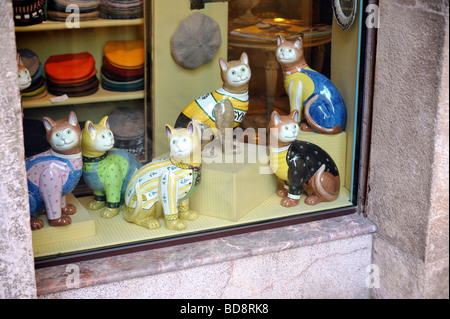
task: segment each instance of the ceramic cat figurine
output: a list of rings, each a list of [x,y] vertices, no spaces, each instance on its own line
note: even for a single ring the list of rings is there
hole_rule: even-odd
[[[31,85],[32,81],[32,79],[29,70],[24,66],[19,53],[17,53],[17,57],[16,55],[18,66],[18,70],[19,90],[23,90],[27,88]]]
[[[194,220],[198,218],[198,213],[189,209],[189,198],[196,190],[200,181],[201,157],[201,130],[194,118],[185,129],[174,129],[170,125],[166,125],[170,151],[170,157],[152,161],[135,173],[128,186],[125,199],[125,203],[123,215],[126,221],[151,229],[160,228],[159,216],[163,213],[166,227],[172,230],[184,230],[187,226],[186,220]]]
[[[51,147],[49,150],[26,159],[26,164],[31,220],[31,228],[34,230],[42,228],[44,225],[43,221],[37,218],[42,208],[45,208],[50,226],[62,226],[71,224],[71,219],[69,215],[76,213],[76,207],[71,204],[66,204],[65,196],[74,190],[80,179],[82,174],[81,135],[81,130],[78,123],[76,113],[70,112],[68,118],[56,121],[54,121],[48,117],[43,117],[43,122],[46,132],[46,138]]]
[[[290,111],[297,109],[302,117],[306,122],[301,124],[301,131],[314,131],[325,134],[336,134],[341,132],[345,129],[347,113],[345,105],[339,92],[332,82],[325,76],[313,70],[307,64],[303,52],[303,42],[300,37],[294,41],[288,41],[281,35],[277,35],[277,43],[276,56],[283,69],[285,90],[288,95],[290,103]]]
[[[94,196],[94,200],[89,204],[88,208],[92,210],[103,209],[100,214],[104,218],[111,218],[117,215],[124,200],[126,187],[134,172],[142,166],[141,162],[132,154],[120,149],[113,149],[114,141],[114,135],[110,129],[108,116],[104,116],[98,124],[94,124],[90,121],[87,121],[82,132],[83,178],[88,186],[93,190]]]
[[[307,195],[305,203],[309,205],[314,205],[324,201],[333,201],[338,198],[340,187],[340,179],[337,167],[333,160],[328,153],[316,145],[308,142],[297,140],[299,129],[299,115],[298,110],[293,110],[289,116],[280,116],[276,111],[272,112],[269,128],[271,142],[270,149],[270,166],[277,177],[284,181],[284,188],[278,190],[277,193],[282,198],[281,205],[287,207],[296,206],[299,202],[301,193],[304,189]]]
[[[223,152],[227,154],[239,153],[240,151],[232,137],[232,129],[238,126],[242,121],[248,110],[249,103],[248,86],[251,76],[251,72],[247,55],[244,51],[239,60],[226,62],[225,60],[219,58],[219,64],[223,83],[222,87],[196,99],[186,106],[177,119],[175,124],[175,128],[185,128],[194,115],[196,119],[200,123],[203,131],[210,127],[214,134],[220,138]],[[203,150],[205,145],[201,145]],[[230,129],[231,131],[226,134]]]

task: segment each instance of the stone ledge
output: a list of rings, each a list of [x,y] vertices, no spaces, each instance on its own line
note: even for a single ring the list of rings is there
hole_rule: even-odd
[[[78,288],[110,283],[200,266],[270,253],[342,239],[368,234],[376,232],[376,227],[368,220],[356,214],[355,214],[307,223],[210,240],[141,252],[110,257],[76,263],[80,274]],[[65,265],[36,269],[37,296],[68,290],[66,279],[73,271],[73,267],[69,268]]]

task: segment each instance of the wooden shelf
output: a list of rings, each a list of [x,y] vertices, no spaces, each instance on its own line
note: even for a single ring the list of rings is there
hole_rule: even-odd
[[[80,21],[80,29],[93,28],[126,26],[143,25],[144,21],[143,17],[138,19],[128,19],[130,20],[122,19],[99,19],[87,21]],[[34,25],[29,26],[15,27],[15,32],[35,32],[39,31],[62,30],[68,30],[79,29],[77,28],[67,28],[65,21],[46,21],[46,22]]]
[[[94,94],[82,97],[71,97],[64,101],[54,103],[50,101],[50,98],[55,97],[54,95],[48,94],[44,97],[34,100],[23,100],[22,103],[24,109],[32,108],[47,107],[51,107],[61,105],[69,105],[90,103],[103,102],[120,101],[124,100],[143,99],[145,95],[144,91],[126,92],[117,92],[104,90],[101,86],[99,90]]]

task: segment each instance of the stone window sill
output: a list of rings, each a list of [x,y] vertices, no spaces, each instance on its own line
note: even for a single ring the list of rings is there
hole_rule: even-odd
[[[222,262],[295,248],[372,233],[376,231],[376,226],[366,219],[355,213],[348,215],[306,223],[237,235],[163,248],[79,262],[72,264],[36,269],[37,296],[73,289],[66,285],[66,280],[75,267],[79,272],[78,288],[110,283],[141,277],[205,265]]]

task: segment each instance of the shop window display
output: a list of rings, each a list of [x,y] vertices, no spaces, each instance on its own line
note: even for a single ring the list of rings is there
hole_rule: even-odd
[[[33,244],[37,265],[68,258],[92,258],[103,252],[128,249],[149,249],[155,244],[169,244],[251,230],[254,226],[270,228],[278,223],[302,222],[302,216],[322,218],[328,214],[347,214],[355,211],[355,182],[358,130],[358,95],[361,27],[357,16],[353,26],[344,30],[333,19],[333,7],[328,1],[278,0],[205,2],[202,9],[191,9],[191,1],[80,1],[52,0],[45,3],[47,11],[28,20],[26,15],[16,15],[16,35],[19,58],[18,63],[28,70],[32,82],[21,90],[24,119],[25,150],[28,159],[49,149],[43,118],[67,119],[68,114],[76,114],[82,134],[83,156],[83,175],[95,171],[94,179],[81,178],[77,186],[64,200],[77,211],[66,225],[56,225],[46,214],[33,215],[41,221],[33,232]],[[23,1],[13,1],[18,13]],[[112,145],[101,148],[101,138]],[[344,77],[341,67],[352,69]],[[89,142],[96,147],[85,154]],[[34,8],[39,12],[42,3],[37,1]],[[109,164],[103,167],[103,155]]]

